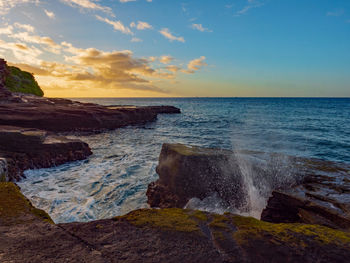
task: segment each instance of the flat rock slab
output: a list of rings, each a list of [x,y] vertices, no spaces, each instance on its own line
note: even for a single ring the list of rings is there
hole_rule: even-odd
[[[86,159],[92,153],[88,145],[88,144],[76,139],[69,139],[63,136],[57,136],[46,131],[30,128],[26,128],[10,126],[0,126],[0,156],[6,159],[8,167],[8,180],[13,181],[19,180],[23,175],[23,171],[27,169],[46,168],[62,164],[66,162]]]
[[[7,125],[31,128],[36,128],[42,130],[57,132],[99,132],[118,128],[130,125],[141,124],[146,122],[156,120],[157,114],[164,113],[181,113],[178,108],[170,106],[130,107],[116,106],[104,106],[91,103],[82,103],[65,99],[44,98],[31,95],[19,94],[13,93],[10,97],[0,96],[0,125]]]

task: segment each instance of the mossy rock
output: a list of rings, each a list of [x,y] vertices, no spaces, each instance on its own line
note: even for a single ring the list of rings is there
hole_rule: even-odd
[[[321,245],[327,245],[331,244],[350,248],[350,233],[342,231],[335,230],[324,226],[316,225],[293,223],[285,223],[275,224],[262,221],[249,217],[235,216],[230,218],[232,218],[232,222],[238,229],[238,231],[234,233],[234,237],[237,242],[241,244],[248,244],[252,239],[257,240],[267,240],[271,242],[283,244],[288,244],[292,246],[303,247],[307,247],[310,242],[315,242]]]
[[[181,209],[175,208],[169,209],[144,209],[136,210],[126,215],[119,217],[115,217],[114,220],[125,220],[132,224],[136,226],[143,227],[147,227],[158,228],[161,230],[171,231],[186,232],[195,232],[200,233],[199,222],[208,220],[204,212]]]
[[[296,248],[306,249],[308,246],[319,247],[330,245],[350,249],[350,233],[336,230],[324,226],[292,223],[288,223],[275,224],[262,221],[249,217],[235,215],[228,213],[220,215],[197,211],[174,208],[168,209],[143,209],[134,211],[124,216],[114,218],[115,221],[124,220],[138,227],[145,228],[149,227],[164,231],[189,232],[206,235],[202,230],[209,229],[214,239],[233,239],[235,244],[242,247],[265,243],[267,246],[276,245],[290,246]]]
[[[17,92],[33,94],[38,96],[42,96],[45,94],[44,93],[31,73],[24,71],[16,67],[12,66],[8,66],[8,69],[9,73],[6,78],[5,83],[6,87],[11,91],[13,92]]]
[[[53,224],[54,222],[46,212],[42,210],[35,208],[30,202],[20,191],[18,186],[13,183],[9,182],[0,182],[0,225],[12,225],[35,222],[36,220],[48,222]]]

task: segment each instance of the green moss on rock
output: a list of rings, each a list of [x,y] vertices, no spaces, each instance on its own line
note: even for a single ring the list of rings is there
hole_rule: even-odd
[[[8,89],[13,92],[17,92],[33,94],[39,96],[43,96],[44,94],[34,77],[31,73],[22,70],[16,67],[12,66],[8,66],[9,75],[6,77],[5,84]]]
[[[0,224],[7,225],[19,224],[32,222],[36,220],[40,220],[45,221],[50,223],[54,223],[50,217],[45,211],[35,208],[30,202],[20,191],[18,187],[14,184],[10,182],[2,182],[0,185]]]
[[[251,239],[260,240],[268,240],[280,243],[286,243],[297,246],[306,246],[305,240],[313,240],[323,244],[334,244],[342,246],[348,246],[350,249],[350,233],[345,232],[318,225],[300,224],[296,223],[290,224],[283,223],[279,224],[275,224],[262,221],[250,217],[234,216],[233,215],[232,220],[233,224],[239,229],[234,234],[235,240],[239,243],[249,243]]]
[[[162,231],[174,231],[199,234],[203,236],[207,235],[201,229],[208,227],[214,240],[219,241],[227,241],[234,240],[234,243],[242,247],[254,246],[260,244],[266,244],[267,247],[282,245],[297,249],[305,249],[310,246],[323,247],[329,245],[344,248],[350,248],[350,233],[336,230],[322,226],[305,224],[289,223],[274,224],[262,221],[249,217],[238,216],[231,214],[217,215],[204,212],[174,208],[168,209],[144,209],[133,211],[124,216],[113,218],[117,221],[126,221],[131,224],[138,227],[145,228],[149,227],[158,229]]]
[[[169,209],[144,209],[133,211],[127,215],[115,218],[115,220],[125,220],[134,225],[142,227],[147,226],[164,230],[184,232],[194,232],[201,233],[199,226],[200,221],[206,219],[206,215],[202,212],[175,208]]]

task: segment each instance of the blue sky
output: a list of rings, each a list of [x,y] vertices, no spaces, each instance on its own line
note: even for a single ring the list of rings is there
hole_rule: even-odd
[[[84,97],[155,96],[338,96],[350,97],[350,1],[300,0],[293,1],[273,0],[231,0],[215,1],[137,0],[133,1],[105,0],[101,1],[85,0],[0,0],[0,55],[11,63],[33,72],[47,96]]]

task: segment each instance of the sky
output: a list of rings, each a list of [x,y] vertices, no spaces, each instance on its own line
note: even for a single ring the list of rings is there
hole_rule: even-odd
[[[0,0],[0,56],[6,59],[10,65],[17,66],[32,73],[48,97],[350,97],[350,0],[190,0],[186,1],[170,0]]]

